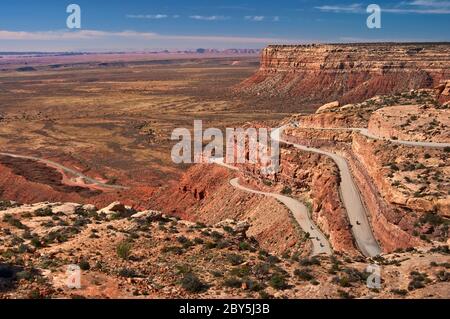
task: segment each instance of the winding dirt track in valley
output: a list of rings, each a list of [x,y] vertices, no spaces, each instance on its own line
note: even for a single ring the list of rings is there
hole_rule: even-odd
[[[239,178],[230,180],[230,184],[235,188],[239,190],[258,195],[262,195],[275,198],[276,199],[287,207],[291,212],[296,221],[305,232],[309,233],[313,246],[312,255],[320,255],[318,254],[332,255],[332,250],[330,244],[325,236],[313,222],[310,217],[308,209],[303,203],[293,198],[278,194],[258,191],[245,187],[239,184]],[[239,169],[229,164],[224,163],[223,159],[213,159],[212,162],[225,167],[229,169],[237,171]]]
[[[15,158],[25,159],[37,161],[45,164],[58,170],[71,174],[80,178],[87,184],[83,185],[77,185],[88,187],[92,184],[98,186],[102,188],[107,189],[120,190],[127,189],[129,188],[123,186],[117,185],[112,185],[99,181],[77,171],[62,165],[53,161],[36,157],[31,156],[27,156],[9,153],[0,152],[0,156],[5,156]]]

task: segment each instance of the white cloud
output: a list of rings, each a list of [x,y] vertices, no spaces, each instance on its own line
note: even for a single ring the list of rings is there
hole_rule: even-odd
[[[151,14],[143,15],[137,15],[130,14],[126,15],[127,18],[136,19],[165,19],[169,17],[168,15],[164,14],[159,14],[149,15]]]
[[[410,5],[420,6],[431,7],[445,8],[444,7],[450,8],[450,1],[444,1],[426,0],[415,0],[410,3]]]
[[[108,32],[93,30],[82,30],[73,32],[69,31],[38,31],[34,32],[22,31],[14,31],[0,30],[0,40],[27,40],[40,41],[63,40],[81,40],[101,38],[110,35],[122,36],[126,36],[131,33],[128,31],[112,33]]]
[[[450,14],[450,1],[422,0],[415,0],[413,1],[405,2],[401,2],[397,5],[393,6],[382,6],[382,12],[398,14]],[[327,5],[317,6],[314,8],[323,12],[342,13],[366,13],[366,6],[360,3],[353,3],[355,4],[343,5]]]
[[[317,6],[314,8],[325,12],[344,13],[356,13],[365,12],[363,5],[359,3],[354,3],[356,4],[344,5],[329,5]]]
[[[212,15],[214,16],[210,16],[192,15],[194,16],[190,16],[190,18],[196,20],[211,21],[215,21],[226,20],[230,19],[230,17],[222,16]]]
[[[253,21],[258,22],[263,21],[265,18],[265,16],[245,16],[245,20]]]
[[[113,32],[94,30],[66,31],[68,30],[52,31],[39,31],[35,32],[31,31],[14,31],[0,30],[0,40],[21,41],[32,41],[77,40],[94,40],[112,38],[131,39],[154,40],[189,40],[193,41],[198,40],[216,42],[254,43],[265,43],[280,42],[284,43],[289,42],[295,43],[296,40],[271,38],[248,37],[230,36],[222,36],[182,35],[162,35],[157,33],[145,32],[127,31]]]
[[[273,16],[273,21],[275,22],[279,22],[280,21],[280,17],[279,16],[275,16],[274,18]]]

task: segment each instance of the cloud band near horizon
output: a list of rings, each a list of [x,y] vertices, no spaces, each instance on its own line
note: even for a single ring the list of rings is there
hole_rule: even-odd
[[[179,49],[186,48],[205,47],[210,47],[217,46],[223,48],[231,48],[234,46],[245,48],[263,47],[268,44],[275,43],[285,44],[294,43],[304,43],[299,39],[274,38],[264,37],[224,36],[190,35],[167,35],[151,32],[123,31],[116,32],[96,30],[81,30],[73,31],[69,30],[47,31],[16,31],[0,30],[0,41],[7,42],[13,46],[10,50],[16,50],[17,46],[24,47],[28,45],[31,50],[40,44],[44,46],[48,43],[59,45],[63,48],[71,47],[86,48],[95,47],[104,42],[110,46],[114,43],[124,49],[131,48],[142,48],[143,45],[148,44],[148,47],[155,47],[156,44],[158,48],[165,47],[164,43],[180,43]],[[172,44],[171,48],[176,48]],[[105,46],[105,50],[109,47]]]

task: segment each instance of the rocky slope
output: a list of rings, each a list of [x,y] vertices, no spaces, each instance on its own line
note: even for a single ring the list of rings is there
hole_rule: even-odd
[[[189,222],[170,217],[156,211],[137,212],[119,203],[114,203],[98,211],[94,206],[69,203],[40,203],[32,205],[20,205],[9,202],[0,202],[0,298],[152,298],[394,298],[449,298],[450,265],[449,261],[450,251],[447,245],[427,250],[408,249],[370,259],[356,258],[339,254],[329,257],[302,258],[292,252],[281,255],[267,253],[247,235],[249,226],[247,222],[226,220],[214,225]],[[366,267],[370,264],[381,266],[382,285],[376,289],[369,289],[366,284],[369,274]],[[69,288],[68,281],[72,273],[68,269],[68,265],[80,267],[80,288]]]
[[[442,110],[431,108],[427,108],[426,105],[400,105],[381,109],[372,114],[368,128],[370,133],[383,138],[396,138],[400,140],[437,142],[442,143],[450,143],[450,109]]]
[[[260,70],[253,76],[241,84],[237,89],[242,92],[262,96],[295,97],[296,101],[301,101],[316,104],[338,100],[342,103],[349,103],[360,102],[379,94],[387,94],[406,91],[411,89],[435,87],[442,80],[450,79],[450,43],[413,43],[409,44],[395,43],[376,43],[372,44],[324,44],[281,46],[273,45],[266,48],[262,53]]]

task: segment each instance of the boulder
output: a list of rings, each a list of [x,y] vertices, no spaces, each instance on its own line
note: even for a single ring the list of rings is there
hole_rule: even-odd
[[[227,219],[220,222],[215,225],[216,228],[221,228],[228,227],[232,229],[235,233],[245,235],[251,225],[246,221],[236,221],[231,219]]]
[[[125,205],[119,202],[115,202],[113,203],[112,203],[108,206],[100,210],[100,212],[107,213],[115,212],[119,212],[121,213],[126,212],[126,208]]]
[[[97,212],[100,214],[105,214],[108,218],[112,218],[114,216],[118,216],[127,217],[131,209],[130,207],[127,207],[123,204],[119,202],[115,202]]]
[[[144,219],[148,221],[154,222],[155,221],[159,221],[163,219],[163,215],[162,212],[158,211],[149,210],[145,211],[139,212],[131,216],[131,218],[136,219]]]
[[[87,211],[97,211],[97,207],[95,205],[89,204],[85,204],[87,205],[83,205],[82,208]]]
[[[330,110],[336,109],[340,107],[340,105],[339,101],[335,101],[326,104],[320,107],[316,112],[316,114],[323,113],[324,113]]]
[[[244,221],[240,221],[236,224],[235,229],[235,231],[239,233],[245,234],[247,232],[251,225],[248,222]]]
[[[63,204],[59,204],[52,207],[51,208],[54,213],[56,213],[60,212],[65,214],[66,215],[71,215],[75,213],[75,210],[81,206],[80,204],[72,203],[65,203]]]

